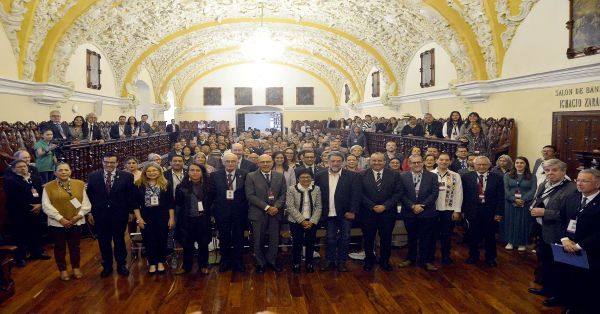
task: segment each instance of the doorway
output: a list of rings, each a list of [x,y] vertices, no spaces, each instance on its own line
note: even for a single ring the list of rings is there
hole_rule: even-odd
[[[261,106],[257,107],[246,107],[236,110],[236,127],[239,132],[246,130],[249,128],[262,130],[263,132],[265,129],[282,131],[283,123],[282,109],[265,106]]]
[[[594,149],[600,148],[600,111],[582,111],[578,112],[553,112],[552,135],[552,144],[558,148],[558,158],[568,164],[567,173],[573,180],[577,175],[577,169],[580,165],[574,151],[585,151],[590,152]]]

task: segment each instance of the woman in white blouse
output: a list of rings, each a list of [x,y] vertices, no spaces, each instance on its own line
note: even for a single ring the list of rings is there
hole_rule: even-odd
[[[462,184],[460,175],[448,169],[451,162],[449,154],[444,152],[440,154],[437,160],[437,168],[431,172],[438,175],[439,189],[439,193],[436,205],[438,213],[438,228],[440,235],[442,263],[447,265],[452,263],[451,254],[451,240],[452,222],[460,220],[461,216],[461,209],[463,198]]]
[[[53,236],[54,242],[54,254],[56,262],[60,272],[60,279],[65,281],[70,280],[65,257],[68,244],[71,267],[73,271],[73,276],[79,280],[83,275],[80,269],[80,247],[79,247],[82,225],[85,224],[85,215],[90,212],[91,204],[85,191],[85,184],[82,180],[71,179],[71,170],[69,164],[65,163],[61,163],[56,166],[55,173],[56,179],[47,183],[44,187],[42,197],[42,207],[44,212],[48,217],[49,232]]]

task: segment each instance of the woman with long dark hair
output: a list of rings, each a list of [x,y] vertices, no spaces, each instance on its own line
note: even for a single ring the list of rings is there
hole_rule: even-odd
[[[83,128],[83,125],[85,121],[83,117],[81,116],[76,116],[73,120],[71,124],[69,126],[69,130],[70,136],[72,141],[77,142],[85,139]]]
[[[445,139],[458,140],[460,136],[460,131],[463,124],[462,116],[461,116],[460,112],[456,111],[451,111],[449,118],[443,126],[442,133]]]
[[[294,169],[289,166],[287,158],[285,153],[281,151],[274,152],[272,157],[274,161],[272,170],[283,174],[286,182],[286,186],[290,186],[296,184],[296,177]]]
[[[514,167],[504,177],[505,201],[505,209],[504,218],[501,223],[501,234],[503,239],[507,242],[506,249],[512,249],[516,245],[519,251],[524,251],[529,243],[529,232],[531,217],[529,210],[532,201],[537,187],[537,181],[536,176],[531,174],[529,162],[527,158],[519,156],[515,160]]]
[[[210,210],[212,203],[211,194],[209,190],[208,175],[206,168],[202,165],[198,163],[192,163],[189,167],[186,175],[177,187],[176,196],[176,210],[177,223],[175,233],[175,238],[183,247],[183,267],[176,274],[182,274],[191,271],[193,266],[193,260],[196,242],[198,245],[198,263],[201,274],[208,275],[208,247],[211,237],[211,229],[210,220],[211,214]]]
[[[139,135],[139,126],[137,120],[134,116],[130,116],[127,121],[127,122],[125,126],[124,132],[127,137],[135,137]]]
[[[462,136],[468,134],[470,129],[474,124],[479,125],[483,134],[487,135],[487,131],[488,131],[487,127],[477,112],[471,112],[468,116],[467,121],[461,126],[459,135]]]

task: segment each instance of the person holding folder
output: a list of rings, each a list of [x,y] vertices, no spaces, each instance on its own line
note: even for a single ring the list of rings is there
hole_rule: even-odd
[[[571,195],[567,200],[564,208],[561,212],[562,224],[565,235],[561,240],[564,250],[569,253],[580,254],[583,250],[587,254],[589,269],[581,268],[569,265],[562,266],[561,277],[565,279],[561,286],[566,288],[564,292],[564,300],[568,313],[593,313],[597,311],[598,305],[595,300],[597,292],[600,288],[600,177],[600,171],[596,169],[583,169],[578,175],[576,182],[578,192]]]

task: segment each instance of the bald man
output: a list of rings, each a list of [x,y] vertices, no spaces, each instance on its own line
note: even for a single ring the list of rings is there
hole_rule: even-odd
[[[283,211],[285,203],[285,198],[287,189],[284,176],[278,172],[272,171],[273,163],[271,156],[264,154],[258,157],[259,169],[247,175],[245,185],[245,191],[249,204],[248,217],[252,226],[252,234],[254,242],[254,251],[256,266],[256,273],[263,273],[266,265],[278,272],[282,270],[276,261],[279,239],[279,234],[280,220],[283,219]],[[268,236],[268,247],[265,252],[265,240]]]

